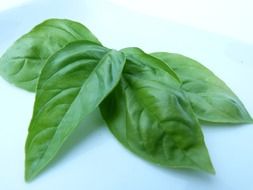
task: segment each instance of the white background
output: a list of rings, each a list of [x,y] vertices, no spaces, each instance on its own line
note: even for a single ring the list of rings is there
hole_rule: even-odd
[[[94,32],[104,45],[112,48],[119,49],[130,46],[138,46],[148,52],[159,51],[177,52],[197,59],[213,71],[232,88],[246,106],[251,115],[253,115],[253,92],[252,88],[253,76],[253,29],[252,22],[253,14],[251,10],[253,3],[248,0],[205,0],[184,0],[171,1],[167,0],[78,0],[74,1],[54,0],[12,0],[6,1],[0,0],[0,55],[21,35],[29,31],[32,27],[45,19],[53,17],[74,19],[83,23]],[[198,189],[213,190],[227,190],[252,189],[253,169],[253,125],[229,126],[207,126],[203,127],[206,142],[217,174],[214,176],[199,172],[175,170],[158,167],[143,160],[129,152],[117,142],[105,126],[98,112],[92,113],[74,133],[64,146],[57,157],[47,170],[46,170],[31,183],[25,183],[23,178],[24,168],[24,145],[33,105],[34,95],[10,85],[0,77],[0,189],[7,190],[46,190],[56,189],[67,190],[71,189],[80,190],[162,190],[166,189],[181,190],[194,190]]]

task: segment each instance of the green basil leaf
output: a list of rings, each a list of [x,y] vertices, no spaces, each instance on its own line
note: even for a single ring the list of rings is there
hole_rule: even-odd
[[[180,84],[174,76],[158,67],[154,67],[151,65],[157,65],[160,60],[154,58],[138,49],[137,48],[123,50],[127,57],[127,61],[119,84],[107,98],[100,104],[100,109],[103,117],[112,132],[119,141],[126,147],[138,155],[147,160],[166,166],[178,168],[189,168],[206,171],[214,174],[214,172],[199,124],[186,97],[180,88]]]
[[[30,180],[36,176],[49,162],[55,155],[66,139],[70,134],[80,123],[86,115],[94,110],[100,103],[112,90],[116,85],[120,79],[121,73],[125,63],[125,57],[123,53],[112,50],[110,51],[103,47],[90,42],[81,41],[71,43],[59,51],[51,57],[49,59],[43,68],[38,84],[33,116],[30,124],[28,137],[26,143],[26,179]]]
[[[70,20],[60,19],[49,19],[40,24],[35,27],[28,33],[23,36],[14,43],[3,55],[0,60],[0,74],[8,81],[21,88],[25,89],[29,91],[35,91],[36,84],[43,65],[50,56],[58,50],[62,48],[69,43],[73,41],[80,40],[88,40],[93,42],[100,43],[96,38],[86,27],[79,23]]]
[[[206,122],[215,123],[251,123],[252,120],[249,114],[243,104],[239,99],[226,84],[205,67],[196,61],[182,55],[162,52],[160,53],[153,53],[152,55],[160,59],[166,63],[169,67],[173,69],[182,81],[182,88],[185,92],[191,101],[192,107],[199,120]]]

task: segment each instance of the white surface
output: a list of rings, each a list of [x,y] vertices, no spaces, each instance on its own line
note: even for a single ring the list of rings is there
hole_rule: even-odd
[[[232,37],[237,38],[246,42],[250,41],[253,42],[253,31],[252,16],[253,0],[185,0],[120,0],[110,0],[120,5],[145,14],[160,18],[174,21],[191,26],[202,29],[222,34],[228,36]]]
[[[31,0],[7,0],[9,1],[4,0],[0,0],[0,11],[6,10],[11,8],[16,7],[30,1]]]
[[[213,176],[203,173],[191,171],[184,171],[161,168],[141,160],[121,146],[105,127],[97,111],[93,113],[69,139],[56,159],[47,170],[31,183],[25,183],[23,177],[24,145],[33,105],[34,95],[12,86],[0,78],[0,189],[7,190],[35,190],[56,189],[67,190],[71,189],[80,190],[86,189],[91,190],[162,190],[166,189],[181,190],[194,190],[198,189],[213,190],[226,190],[253,189],[252,179],[253,157],[253,125],[248,125],[225,127],[203,127],[206,142],[217,174]],[[214,28],[216,34],[204,30],[208,29],[201,25],[197,26],[203,30],[195,28],[185,20],[186,26],[179,24],[177,19],[166,17],[162,19],[146,14],[145,7],[141,13],[128,6],[119,5],[112,0],[86,1],[63,1],[37,0],[19,7],[0,12],[0,54],[21,35],[30,30],[32,26],[47,18],[56,17],[67,18],[80,21],[90,28],[106,46],[118,49],[130,46],[138,46],[149,52],[154,51],[164,51],[177,52],[197,59],[213,71],[230,86],[245,104],[249,112],[253,115],[252,87],[253,77],[253,44],[249,37],[248,44],[239,40],[247,41],[245,36],[246,30],[252,31],[252,26],[244,27],[245,31],[241,31],[241,37],[234,39],[225,37],[224,33],[217,35],[217,30],[225,30],[225,26],[221,28]],[[211,22],[219,22],[216,14]],[[190,10],[199,9],[194,6],[188,5]],[[147,1],[148,6],[155,1]],[[212,16],[212,11],[204,13]]]

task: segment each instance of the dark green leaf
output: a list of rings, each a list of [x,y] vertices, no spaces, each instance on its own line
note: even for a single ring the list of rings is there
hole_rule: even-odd
[[[166,63],[169,67],[173,69],[182,81],[182,88],[190,99],[194,112],[201,121],[217,123],[249,123],[253,121],[242,103],[239,99],[226,84],[205,67],[199,63],[191,59],[184,56],[178,54],[164,53],[153,53],[152,55],[160,59]]]
[[[84,26],[79,23],[70,20],[58,19],[49,19],[38,25],[29,32],[16,41],[5,53],[0,60],[0,74],[8,81],[12,83],[17,86],[30,91],[35,91],[36,84],[43,65],[48,58],[54,53],[58,50],[62,48],[69,43],[73,41],[80,40],[88,40],[94,42],[99,43],[95,36]]]
[[[100,107],[102,115],[107,123],[111,131],[122,144],[138,155],[148,160],[165,166],[183,168],[190,168],[203,170],[214,174],[214,171],[204,141],[203,136],[198,121],[195,117],[190,104],[180,88],[180,84],[174,75],[169,72],[159,69],[158,65],[162,64],[161,61],[135,48],[122,50],[127,55],[127,60],[120,83],[106,99],[102,103]]]
[[[70,134],[79,124],[88,113],[92,112],[116,85],[120,79],[121,74],[125,62],[125,58],[124,54],[110,49],[110,51],[103,47],[90,42],[81,41],[71,43],[51,57],[45,65],[41,73],[38,84],[33,116],[30,124],[28,137],[26,144],[26,179],[29,180],[36,176],[53,158],[66,139]]]

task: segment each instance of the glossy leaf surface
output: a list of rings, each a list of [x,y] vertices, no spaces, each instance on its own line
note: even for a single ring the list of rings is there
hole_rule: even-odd
[[[30,124],[28,137],[26,144],[26,179],[29,180],[36,176],[53,158],[66,139],[71,133],[80,123],[86,115],[93,111],[108,94],[115,87],[119,80],[125,63],[125,59],[124,54],[113,50],[108,50],[101,46],[89,42],[81,41],[69,44],[50,58],[45,65],[41,73],[38,84],[36,97],[33,116]]]
[[[192,107],[195,113],[201,121],[209,122],[214,123],[251,123],[252,120],[249,114],[243,104],[239,99],[226,84],[205,67],[196,61],[184,56],[178,54],[174,54],[162,52],[163,53],[153,53],[152,55],[160,59],[166,63],[170,68],[172,68],[181,80],[182,82],[182,88],[189,98],[191,102]]]
[[[127,57],[127,60],[120,83],[106,99],[102,103],[100,107],[102,115],[112,132],[121,143],[135,153],[145,159],[165,166],[180,168],[189,168],[203,170],[212,173],[214,172],[204,141],[203,136],[198,121],[195,117],[188,99],[180,89],[180,83],[172,74],[155,66],[162,64],[159,60],[135,48],[131,48],[123,50]]]
[[[86,27],[79,23],[70,20],[60,19],[49,19],[40,24],[35,27],[28,33],[23,36],[14,43],[4,54],[0,59],[0,74],[8,81],[12,83],[17,86],[30,91],[35,91],[36,84],[42,67],[47,59],[53,54],[57,51],[62,48],[69,43],[73,41],[80,40],[88,40],[93,42],[100,43],[96,38]]]

